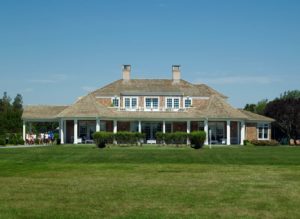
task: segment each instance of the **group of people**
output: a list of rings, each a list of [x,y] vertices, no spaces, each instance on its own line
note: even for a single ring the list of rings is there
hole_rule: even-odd
[[[26,134],[26,144],[30,145],[37,144],[51,144],[55,141],[53,132],[49,132],[47,133],[41,133],[37,135],[37,134],[30,133]]]

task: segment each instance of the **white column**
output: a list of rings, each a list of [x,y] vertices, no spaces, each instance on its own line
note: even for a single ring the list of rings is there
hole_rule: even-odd
[[[142,133],[142,128],[141,121],[138,121],[138,132],[141,133]]]
[[[230,137],[231,136],[230,131],[230,120],[227,120],[227,145],[230,145],[231,144]]]
[[[96,132],[99,132],[100,130],[100,124],[101,122],[99,118],[96,118]]]
[[[191,127],[191,123],[188,119],[187,124],[187,134],[191,133],[190,132]],[[187,144],[189,145],[190,144],[190,140],[188,137],[187,139]]]
[[[61,142],[61,144],[64,144],[64,126],[63,128],[64,123],[63,119],[60,119],[59,126],[59,134]]]
[[[243,120],[241,123],[241,132],[240,137],[241,135],[241,140],[240,144],[243,145],[244,145],[245,135],[245,123]]]
[[[209,130],[208,127],[208,119],[204,120],[204,130],[206,134],[206,136],[205,143],[203,144],[208,145],[208,137],[209,139],[208,133],[209,135],[208,130]]]
[[[76,119],[74,119],[74,144],[75,144],[79,143],[77,142],[78,134],[78,120]]]
[[[63,127],[64,139],[63,137],[64,143],[66,143],[67,136],[66,127],[67,123],[65,119],[63,123]]]
[[[113,123],[113,133],[117,133],[117,120],[114,120]]]
[[[26,144],[26,121],[23,120],[23,139]]]
[[[117,133],[117,120],[113,120],[113,132],[114,134]],[[113,143],[116,144],[117,144],[117,142],[115,139]]]
[[[163,133],[166,133],[166,123],[167,122],[163,121]]]

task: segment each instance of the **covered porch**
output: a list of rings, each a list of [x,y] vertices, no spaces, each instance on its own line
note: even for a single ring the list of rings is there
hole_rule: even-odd
[[[178,132],[184,132],[189,133],[193,131],[203,130],[207,133],[205,144],[218,144],[229,145],[234,144],[239,145],[243,145],[245,137],[245,121],[217,120],[192,120],[180,121],[165,120],[161,121],[155,120],[118,120],[94,118],[77,118],[75,119],[60,119],[59,124],[60,124],[59,129],[61,143],[72,143],[76,144],[81,143],[89,143],[93,142],[92,136],[94,132],[105,131],[116,133],[119,131],[124,131],[145,133],[145,138],[144,143],[155,144],[156,142],[156,133],[159,132],[165,133]]]

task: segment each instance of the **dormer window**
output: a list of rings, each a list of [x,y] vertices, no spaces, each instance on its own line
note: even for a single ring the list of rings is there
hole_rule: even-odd
[[[159,98],[157,97],[145,97],[145,109],[148,110],[158,110],[159,106]]]
[[[125,109],[136,109],[138,105],[138,98],[136,97],[124,97],[123,100],[123,104]]]
[[[112,98],[112,106],[115,107],[119,107],[120,102],[120,98],[115,96],[115,97]]]
[[[180,98],[178,97],[167,97],[165,103],[166,101],[166,108],[169,109],[179,109],[180,107]]]
[[[185,99],[184,97],[184,107],[187,108],[191,107],[192,105],[192,99],[190,97],[186,97]]]

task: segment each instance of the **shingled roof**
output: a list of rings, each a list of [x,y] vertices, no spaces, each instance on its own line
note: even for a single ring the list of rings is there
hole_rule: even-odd
[[[188,119],[228,119],[240,119],[250,121],[266,121],[270,122],[275,121],[270,118],[245,111],[233,108],[226,100],[227,97],[206,85],[202,84],[192,84],[184,80],[181,80],[175,83],[173,80],[132,79],[127,81],[122,80],[118,80],[83,97],[70,106],[29,106],[25,107],[22,118],[27,120],[34,119],[48,119],[71,118],[93,118],[98,117],[102,119],[149,119],[153,120],[158,119],[173,120]],[[115,108],[104,106],[97,99],[98,96],[113,96],[123,94],[121,93],[143,95],[149,94],[156,95],[162,94],[167,95],[176,95],[203,97],[209,97],[208,99],[204,100],[202,106],[192,107],[183,111],[176,112],[174,111],[159,111],[155,112],[137,111],[121,111]]]
[[[23,119],[25,119],[30,120],[28,119],[35,120],[43,119],[48,120],[53,120],[57,119],[58,114],[67,108],[69,107],[67,106],[59,106],[41,105],[35,105],[33,106],[25,106],[23,111],[22,118]]]
[[[258,122],[256,121],[269,122],[274,122],[275,120],[269,117],[268,117],[261,115],[248,111],[240,109],[239,110],[240,112],[247,116],[248,120],[249,121]]]
[[[184,80],[179,80],[176,84],[173,80],[165,79],[140,79],[122,80],[122,79],[114,82],[91,93],[96,96],[112,96],[119,95],[122,93],[126,92],[131,94],[140,95],[141,93],[154,92],[154,90],[157,94],[176,93],[177,95],[192,96],[197,96],[208,97],[212,95],[217,95],[223,98],[227,98],[227,97],[206,85],[204,84],[193,84],[188,82]]]

